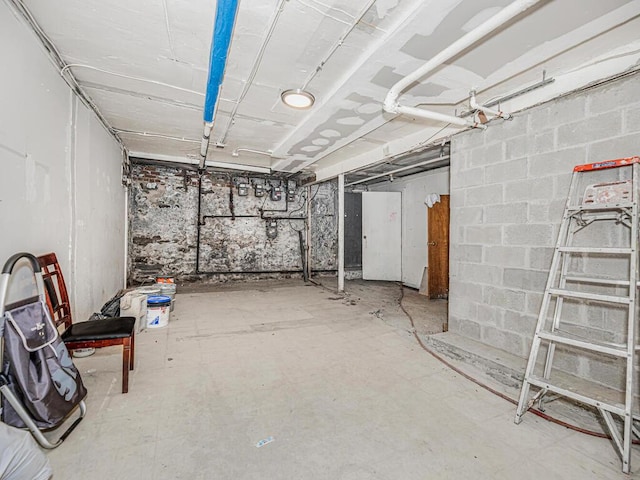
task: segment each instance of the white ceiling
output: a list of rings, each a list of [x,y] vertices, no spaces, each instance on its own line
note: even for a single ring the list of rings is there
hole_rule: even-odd
[[[263,166],[285,171],[316,170],[321,178],[371,163],[457,131],[436,122],[382,113],[382,101],[392,85],[487,18],[509,4],[511,0],[241,0],[207,160]],[[22,0],[52,42],[71,71],[132,155],[169,159],[198,158],[210,48],[216,0],[64,0]],[[561,80],[506,105],[519,109],[632,66],[640,59],[640,0],[547,0],[457,57],[402,94],[402,105],[420,105],[452,115],[467,110],[468,94],[472,87],[478,89],[480,102],[499,97],[541,80],[543,73]],[[280,94],[284,89],[304,87],[315,95],[316,103],[311,110],[296,111],[281,103]],[[272,155],[241,151],[234,157],[235,148],[258,150]],[[255,78],[248,82],[255,65]]]

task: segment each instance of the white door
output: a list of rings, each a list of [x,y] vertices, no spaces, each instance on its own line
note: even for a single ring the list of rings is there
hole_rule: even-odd
[[[363,279],[371,280],[401,281],[401,192],[362,192],[362,265]]]

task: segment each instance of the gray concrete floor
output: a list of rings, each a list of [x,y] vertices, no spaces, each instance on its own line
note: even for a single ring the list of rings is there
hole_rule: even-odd
[[[394,297],[365,298],[353,289],[347,297],[295,281],[225,285],[209,292],[180,293],[168,328],[145,331],[137,337],[137,357],[128,395],[120,394],[120,351],[116,348],[98,350],[94,356],[76,360],[89,391],[87,417],[61,447],[48,453],[57,479],[374,479],[601,479],[630,478],[620,472],[620,463],[608,441],[582,435],[529,415],[518,427],[513,423],[514,407],[451,371],[419,348],[397,310],[398,285],[379,285],[397,291]],[[275,440],[259,448],[255,444],[271,435]],[[640,457],[635,455],[633,469],[640,471]]]

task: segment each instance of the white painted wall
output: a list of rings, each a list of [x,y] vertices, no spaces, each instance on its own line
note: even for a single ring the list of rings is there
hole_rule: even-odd
[[[0,6],[0,57],[3,63],[3,72],[0,76],[0,220],[2,224],[0,239],[0,263],[19,250],[39,254],[53,251],[57,254],[65,276],[77,320],[84,320],[122,286],[124,274],[124,239],[125,191],[121,185],[121,153],[117,143],[100,124],[93,113],[80,103],[62,79],[31,30],[2,2]]]
[[[402,179],[397,179],[392,182],[385,182],[371,187],[370,191],[391,191],[402,192],[402,281],[405,285],[419,289],[424,268],[427,264],[427,228],[428,208],[423,201],[428,193],[449,194],[449,166]]]

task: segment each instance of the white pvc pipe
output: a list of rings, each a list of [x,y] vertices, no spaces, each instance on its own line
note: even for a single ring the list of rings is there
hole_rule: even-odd
[[[434,120],[461,126],[468,126],[472,127],[487,128],[483,125],[474,123],[474,121],[433,111],[423,109],[419,108],[396,105],[395,113],[401,114]]]
[[[407,108],[399,106],[398,99],[399,95],[409,86],[437,68],[472,45],[505,24],[510,20],[528,9],[543,0],[516,0],[489,19],[456,41],[432,58],[421,67],[405,77],[391,87],[384,101],[383,108],[390,113],[407,113],[399,109]],[[434,112],[420,113],[420,115],[426,118],[434,119]],[[416,112],[412,110],[409,114],[419,116]],[[421,109],[414,109],[420,112],[428,112]],[[452,123],[450,119],[444,121]]]
[[[344,209],[345,205],[344,198],[344,174],[339,174],[338,177],[338,292],[344,292]]]
[[[489,108],[477,103],[476,98],[475,91],[470,92],[470,107],[474,110],[478,110],[482,112],[493,116],[502,118],[506,120],[510,119],[512,116],[505,112],[499,111]]]

